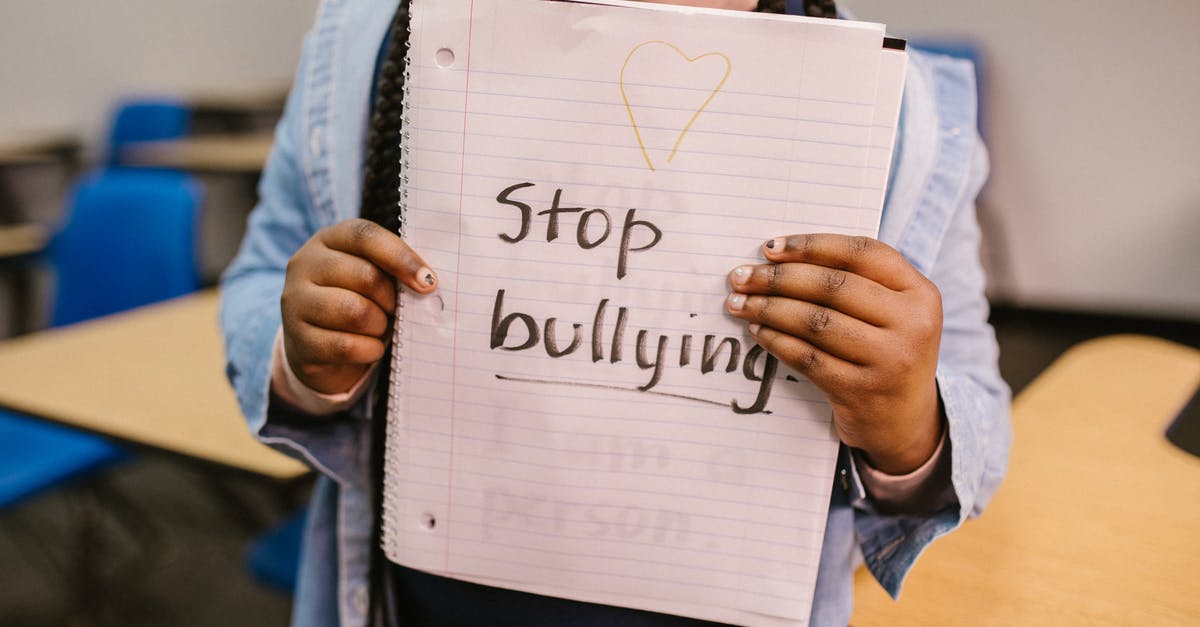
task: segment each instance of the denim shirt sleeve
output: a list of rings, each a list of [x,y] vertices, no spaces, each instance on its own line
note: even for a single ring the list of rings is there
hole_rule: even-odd
[[[275,131],[275,142],[258,187],[259,203],[249,216],[246,235],[234,260],[222,276],[220,321],[225,340],[227,374],[252,432],[266,444],[298,458],[342,484],[363,478],[365,422],[345,414],[317,424],[293,425],[271,404],[270,375],[273,340],[281,325],[280,300],[288,259],[322,226],[307,190],[303,161],[308,144],[302,141],[303,82],[312,56],[315,37],[310,35],[283,115]]]
[[[984,275],[979,258],[980,233],[973,202],[985,179],[988,165],[983,145],[974,130],[974,83],[960,65],[919,60],[913,71],[927,71],[935,92],[937,145],[915,207],[898,237],[899,250],[937,285],[943,298],[943,331],[936,377],[949,426],[951,453],[951,479],[958,503],[928,516],[888,516],[877,513],[864,498],[855,499],[855,528],[867,568],[893,597],[898,597],[903,579],[925,547],[936,538],[954,529],[969,517],[979,515],[1000,484],[1005,472],[1011,440],[1010,391],[998,372],[998,346],[988,321],[988,306],[984,291]]]

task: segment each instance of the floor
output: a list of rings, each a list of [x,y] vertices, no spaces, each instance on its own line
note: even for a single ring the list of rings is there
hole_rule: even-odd
[[[250,578],[244,560],[247,548],[257,534],[287,517],[306,496],[307,485],[283,487],[262,478],[210,468],[166,454],[147,452],[102,474],[99,479],[89,479],[0,513],[0,625],[7,627],[93,626],[286,626],[290,611],[290,597]],[[92,554],[79,550],[91,537]]]
[[[0,513],[0,624],[7,627],[175,625],[181,627],[214,625],[267,627],[287,625],[290,605],[288,596],[250,578],[243,562],[247,546],[260,532],[286,517],[305,496],[308,485],[278,486],[264,479],[209,468],[165,454],[145,453],[93,480],[84,481]],[[1066,314],[999,307],[992,313],[1002,350],[1001,372],[1017,392],[1068,347],[1089,338],[1115,333],[1148,333],[1200,348],[1200,323]],[[95,550],[90,555],[77,550],[90,537]]]

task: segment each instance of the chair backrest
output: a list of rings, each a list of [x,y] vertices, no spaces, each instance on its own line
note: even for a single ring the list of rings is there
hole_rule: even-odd
[[[57,279],[51,322],[54,326],[69,324],[192,292],[198,288],[196,225],[201,199],[200,187],[190,176],[172,171],[118,169],[92,172],[77,183],[64,226],[53,238],[48,251]]]
[[[190,107],[182,101],[167,98],[159,99],[130,99],[119,104],[114,114],[109,138],[107,163],[111,166],[120,164],[120,154],[123,147],[132,142],[173,139],[187,135],[191,131],[192,115]]]

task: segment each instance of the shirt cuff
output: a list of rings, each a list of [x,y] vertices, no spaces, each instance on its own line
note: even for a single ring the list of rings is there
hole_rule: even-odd
[[[328,415],[344,411],[353,406],[364,393],[378,364],[373,365],[348,391],[335,394],[324,394],[309,387],[299,380],[289,364],[283,342],[282,329],[275,336],[271,362],[271,389],[278,398],[292,407],[304,413],[314,415]]]
[[[941,437],[931,457],[918,468],[904,475],[891,475],[871,466],[859,451],[851,449],[852,457],[864,489],[880,513],[927,513],[937,511],[956,502],[951,477],[951,460],[948,428],[943,428]]]

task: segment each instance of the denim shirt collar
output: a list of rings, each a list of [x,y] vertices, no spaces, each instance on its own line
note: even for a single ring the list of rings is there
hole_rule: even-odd
[[[352,3],[345,0],[325,0],[319,10],[312,63],[305,79],[306,96],[302,130],[308,142],[303,165],[316,212],[322,227],[349,216],[358,216],[361,193],[362,150],[367,132],[376,60],[390,21],[378,19],[379,15],[391,15],[399,4],[398,0],[368,0]],[[325,19],[330,12],[340,12],[340,19]]]

